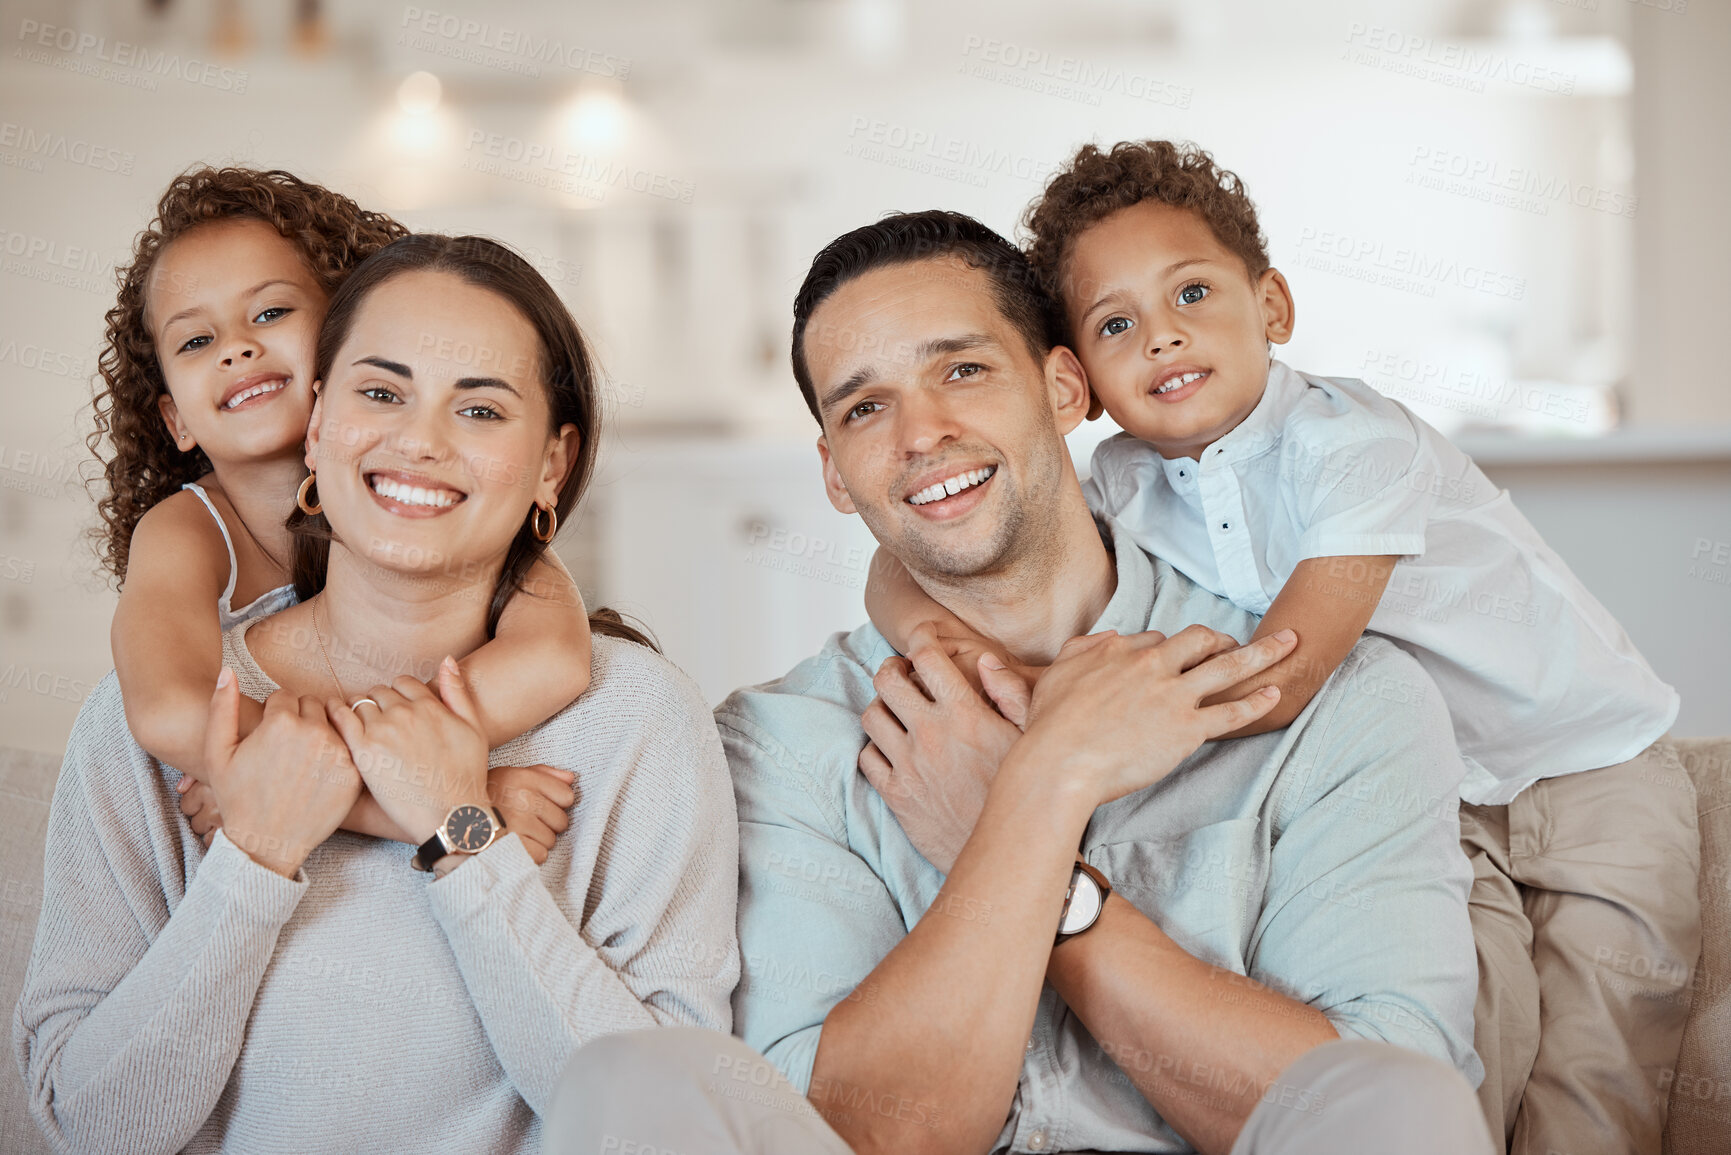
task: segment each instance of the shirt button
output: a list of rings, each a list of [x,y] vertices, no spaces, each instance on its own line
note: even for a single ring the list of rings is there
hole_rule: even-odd
[[[1221,526],[1222,530],[1229,530],[1230,528],[1229,523],[1222,522]]]
[[[1038,1151],[1043,1149],[1045,1144],[1045,1137],[1043,1131],[1035,1131],[1029,1137],[1028,1144],[1031,1150]]]

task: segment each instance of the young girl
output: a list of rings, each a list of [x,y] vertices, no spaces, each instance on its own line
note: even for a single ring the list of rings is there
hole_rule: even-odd
[[[203,784],[205,719],[220,664],[222,631],[294,604],[287,519],[307,472],[302,461],[314,396],[313,366],[317,334],[331,293],[362,259],[408,231],[401,224],[285,172],[204,168],[186,172],[170,185],[120,277],[119,302],[108,312],[92,450],[107,442],[102,560],[122,585],[110,636],[129,726],[142,748],[181,773],[182,808],[207,842],[221,821]],[[591,636],[575,584],[557,563],[540,562],[497,617],[496,638],[462,663],[480,703],[489,746],[498,745],[545,720],[583,692],[589,681]],[[498,805],[540,862],[556,834],[538,815],[560,818],[572,776],[543,768],[500,768],[488,780]],[[365,793],[345,828],[382,837],[408,840]],[[322,637],[303,638],[306,663],[335,671]],[[243,734],[258,724],[264,707],[243,696]],[[551,538],[557,524],[550,510],[538,511],[537,534]],[[331,691],[352,702],[366,689],[332,682]],[[400,670],[426,681],[433,671]]]
[[[1253,207],[1238,179],[1197,149],[1150,140],[1081,150],[1027,214],[1030,264],[1051,294],[1096,398],[1126,431],[1098,447],[1088,488],[1090,504],[1200,585],[1261,617],[1257,638],[1291,627],[1299,643],[1284,661],[1220,697],[1278,684],[1281,704],[1243,734],[1285,726],[1298,716],[1366,629],[1389,637],[1419,659],[1447,701],[1466,772],[1461,788],[1463,848],[1475,864],[1472,911],[1481,964],[1476,1047],[1488,1071],[1479,1096],[1493,1130],[1525,1150],[1599,1150],[1615,1134],[1621,1150],[1658,1151],[1669,1079],[1688,1001],[1679,996],[1699,952],[1698,837],[1694,791],[1665,735],[1680,705],[1613,619],[1476,464],[1432,427],[1361,382],[1301,374],[1268,357],[1271,344],[1289,341],[1295,312],[1288,283],[1269,263]],[[965,625],[924,597],[910,579],[885,567],[867,599],[874,620],[899,647],[922,620],[998,685],[1001,663]],[[1653,979],[1636,982],[1597,969],[1628,956],[1644,960]],[[1365,686],[1364,693],[1414,693],[1411,687]]]

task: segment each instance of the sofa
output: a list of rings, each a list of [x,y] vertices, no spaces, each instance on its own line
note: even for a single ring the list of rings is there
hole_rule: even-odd
[[[1700,890],[1703,913],[1703,952],[1688,993],[1692,1005],[1676,1070],[1669,1075],[1670,1113],[1665,1145],[1666,1155],[1725,1155],[1731,1151],[1731,738],[1678,740],[1679,750],[1698,794],[1702,851]],[[8,837],[0,840],[0,1004],[10,1013],[21,989],[42,897],[42,849],[59,759],[49,755],[0,747],[0,795],[9,814]],[[26,1092],[9,1047],[0,1064],[0,1153],[30,1155],[50,1150],[28,1112]]]

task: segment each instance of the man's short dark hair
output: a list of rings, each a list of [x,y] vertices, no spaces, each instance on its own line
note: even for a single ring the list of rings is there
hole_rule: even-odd
[[[998,310],[1023,337],[1035,360],[1041,360],[1060,339],[1061,324],[1054,302],[1043,289],[1023,253],[992,229],[964,214],[940,210],[892,214],[838,237],[816,255],[795,298],[791,353],[793,373],[808,406],[821,428],[822,422],[802,343],[810,317],[829,296],[850,281],[877,268],[933,258],[954,257],[989,275]]]

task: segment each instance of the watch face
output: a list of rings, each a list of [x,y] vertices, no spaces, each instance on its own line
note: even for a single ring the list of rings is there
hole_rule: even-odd
[[[462,806],[451,812],[446,821],[445,833],[454,849],[471,853],[477,852],[486,846],[492,834],[493,824],[491,817],[485,810],[475,806]]]
[[[1099,886],[1091,876],[1078,869],[1073,876],[1071,894],[1059,930],[1061,934],[1075,934],[1091,926],[1100,914],[1103,904],[1103,896]]]

